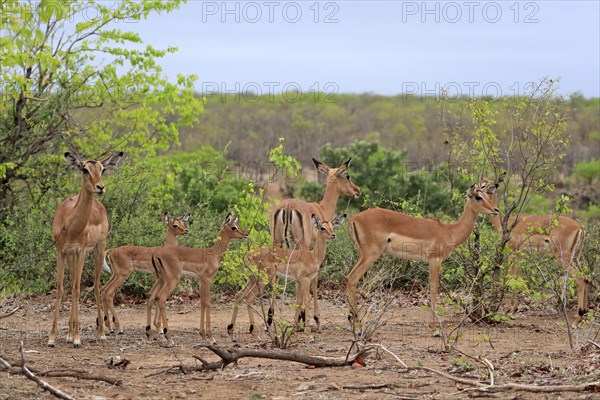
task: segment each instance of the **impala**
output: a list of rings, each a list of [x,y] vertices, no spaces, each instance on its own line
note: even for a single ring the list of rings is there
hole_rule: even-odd
[[[61,203],[57,209],[52,226],[54,244],[57,250],[57,286],[55,306],[52,326],[49,334],[48,347],[54,347],[58,328],[58,323],[63,293],[64,267],[66,262],[69,270],[72,289],[71,308],[67,341],[77,348],[81,347],[79,316],[79,303],[81,276],[86,252],[94,248],[96,254],[94,277],[94,283],[97,311],[97,338],[105,339],[103,328],[100,293],[100,279],[109,225],[105,208],[93,195],[101,195],[105,193],[105,186],[102,180],[102,175],[105,169],[115,166],[123,156],[123,152],[113,154],[101,161],[89,160],[82,160],[77,155],[67,152],[64,155],[67,161],[67,166],[74,166],[82,172],[82,184],[79,194],[68,199]]]
[[[122,246],[117,248],[107,250],[103,267],[113,274],[108,282],[103,287],[101,292],[105,314],[104,319],[106,327],[109,331],[112,331],[109,315],[109,310],[113,317],[114,327],[119,334],[124,333],[114,307],[114,298],[116,291],[131,274],[134,270],[144,272],[155,273],[152,263],[152,256],[159,247],[126,246]],[[165,214],[166,236],[164,246],[177,246],[177,236],[186,235],[190,232],[186,227],[186,223],[189,219],[188,213],[181,218],[173,218],[167,213]],[[157,309],[155,320],[155,325],[159,324]],[[106,261],[110,262],[110,268],[107,262]]]
[[[424,261],[429,262],[429,276],[431,315],[430,326],[435,330],[437,317],[435,308],[438,294],[441,263],[449,257],[454,249],[468,239],[474,228],[478,214],[498,215],[499,211],[485,192],[475,183],[468,191],[463,213],[459,221],[453,224],[444,223],[436,219],[418,218],[394,211],[380,208],[369,209],[358,214],[351,218],[349,224],[350,237],[359,250],[359,259],[347,277],[347,288],[350,311],[348,318],[352,322],[356,322],[358,314],[356,295],[356,284],[366,272],[382,255],[387,254],[402,259]]]
[[[335,217],[337,202],[341,194],[351,198],[358,198],[361,192],[360,188],[352,182],[351,178],[347,171],[350,164],[351,158],[337,168],[330,168],[325,164],[313,158],[318,171],[327,176],[327,181],[324,195],[321,203],[311,202],[311,203],[295,199],[289,199],[282,201],[274,211],[270,223],[270,231],[274,246],[281,246],[285,243],[287,247],[294,247],[298,246],[310,248],[316,239],[314,227],[311,221],[311,216],[316,215],[320,220],[329,221]],[[319,318],[317,294],[318,274],[313,279],[314,313],[315,323],[319,326]]]
[[[581,268],[579,258],[583,249],[585,232],[581,224],[566,216],[555,217],[551,215],[539,216],[520,215],[518,219],[514,217],[509,217],[507,227],[512,227],[507,244],[512,251],[509,256],[510,264],[509,273],[515,276],[520,274],[519,263],[514,260],[519,251],[544,253],[549,251],[561,263],[565,272],[574,277],[576,283],[578,299],[578,315],[572,324],[575,328],[581,322],[582,318],[587,312],[587,281],[581,274]],[[483,177],[481,186],[488,194],[493,204],[498,205],[497,188],[503,180],[503,174],[493,181]],[[490,216],[490,220],[495,229],[502,234],[503,229],[500,215]],[[518,300],[516,296],[510,307],[509,313],[516,313],[518,306]]]
[[[147,305],[147,318],[146,335],[151,339],[155,336],[150,327],[151,311],[154,300],[156,299],[159,309],[164,334],[169,344],[173,344],[172,336],[168,328],[168,322],[166,316],[166,301],[179,281],[182,275],[192,276],[198,280],[200,288],[200,307],[201,311],[200,326],[200,334],[202,338],[213,341],[210,322],[211,300],[210,284],[212,279],[215,275],[231,240],[232,239],[243,239],[247,237],[247,233],[238,225],[238,217],[233,217],[228,214],[220,229],[219,237],[211,248],[189,248],[172,246],[160,248],[155,252],[152,258],[152,263],[157,273],[157,279],[150,293]]]
[[[276,282],[278,277],[287,278],[291,277],[297,282],[296,295],[298,307],[295,318],[297,322],[303,321],[306,333],[310,335],[310,328],[307,324],[309,317],[310,309],[309,304],[311,280],[317,275],[319,268],[325,257],[326,239],[335,239],[334,227],[342,223],[346,217],[346,214],[336,217],[333,221],[320,223],[319,218],[313,214],[311,218],[313,225],[319,232],[313,249],[302,247],[295,249],[287,249],[279,247],[265,247],[256,249],[247,255],[246,262],[257,267],[257,270],[265,273],[269,281]],[[241,291],[236,298],[231,321],[227,328],[230,338],[234,341],[233,332],[238,310],[242,300],[246,303],[250,324],[249,331],[253,336],[257,336],[254,320],[253,307],[256,297],[262,292],[261,277],[256,274],[249,278],[245,289]],[[271,324],[274,311],[274,302],[275,290],[273,290],[268,315],[267,325]]]

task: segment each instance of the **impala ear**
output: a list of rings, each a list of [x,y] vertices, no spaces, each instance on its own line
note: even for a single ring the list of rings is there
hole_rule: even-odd
[[[506,175],[507,174],[505,170],[501,175],[498,176],[494,182],[496,186],[497,188],[501,182],[503,182]]]
[[[469,189],[467,195],[469,198],[473,197],[475,189],[477,188],[477,183],[474,183]]]
[[[165,223],[168,224],[169,224],[169,223],[171,219],[171,218],[168,212],[165,212],[164,215],[165,219]]]
[[[320,222],[319,218],[316,214],[312,214],[311,217],[312,221],[315,226],[315,227],[319,228],[320,226]]]
[[[239,218],[240,217],[236,215],[233,220],[232,222],[233,224],[237,224]]]
[[[339,225],[342,224],[345,220],[347,216],[347,214],[343,214],[338,216],[331,222],[334,227]]]
[[[319,161],[314,158],[312,158],[313,161],[316,166],[318,171],[325,174],[326,175],[328,175],[330,168],[325,164]]]
[[[115,153],[100,161],[104,168],[108,168],[116,166],[120,161],[122,158],[124,153],[121,151],[122,152]]]
[[[230,223],[232,219],[231,213],[228,213],[223,224],[225,225],[226,224]]]
[[[190,216],[189,214],[185,214],[181,219],[182,221],[187,222],[189,220]]]
[[[83,164],[82,160],[74,153],[66,152],[65,151],[64,156],[67,161],[67,167],[74,166],[79,169],[83,169]]]

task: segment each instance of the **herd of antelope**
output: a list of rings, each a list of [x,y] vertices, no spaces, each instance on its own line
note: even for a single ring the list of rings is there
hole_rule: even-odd
[[[214,342],[211,330],[211,299],[210,286],[231,240],[247,238],[247,233],[238,223],[238,217],[227,215],[213,245],[207,248],[190,248],[177,246],[177,237],[188,233],[186,226],[189,214],[177,219],[165,214],[166,239],[162,247],[126,246],[105,250],[109,227],[106,210],[94,195],[101,195],[106,191],[102,179],[104,170],[117,165],[123,156],[122,152],[113,154],[101,161],[83,160],[73,153],[66,152],[67,165],[78,168],[82,173],[81,192],[59,204],[53,222],[53,237],[57,252],[57,289],[52,327],[47,345],[54,348],[63,293],[64,265],[68,265],[72,287],[71,311],[67,339],[76,348],[80,347],[79,307],[80,283],[86,251],[95,250],[94,286],[97,310],[97,338],[105,339],[104,328],[122,333],[123,329],[114,307],[115,292],[134,270],[152,273],[156,280],[148,296],[146,334],[150,339],[157,335],[151,328],[152,308],[155,302],[157,306],[153,324],[157,331],[162,331],[170,345],[173,341],[166,315],[166,301],[183,275],[197,278],[200,288],[200,336]],[[348,226],[350,237],[360,253],[358,260],[346,278],[350,323],[358,320],[356,286],[363,275],[384,253],[401,259],[428,261],[431,318],[430,325],[435,331],[438,319],[435,309],[438,295],[441,265],[472,233],[479,214],[488,215],[493,225],[499,232],[503,232],[496,191],[501,181],[502,177],[492,181],[485,178],[469,187],[462,216],[455,224],[444,223],[436,219],[418,218],[398,212],[379,208],[368,209],[351,217]],[[318,328],[320,322],[317,300],[318,271],[325,257],[327,239],[335,239],[334,227],[345,221],[346,215],[336,216],[336,205],[340,195],[355,198],[362,192],[352,181],[348,172],[350,160],[335,169],[313,159],[318,171],[327,176],[325,192],[321,203],[310,203],[295,199],[284,200],[275,209],[270,220],[270,231],[274,246],[255,249],[248,253],[245,260],[274,283],[281,277],[291,278],[297,282],[296,292],[297,304],[295,320],[309,333],[311,285],[314,299],[314,319]],[[523,216],[507,221],[512,228],[508,244],[513,253],[544,249],[551,252],[576,279],[578,295],[578,312],[573,325],[578,324],[587,310],[587,282],[577,273],[584,235],[583,227],[569,217],[560,216],[557,224],[552,217]],[[257,336],[252,307],[263,286],[259,276],[250,276],[245,288],[236,297],[231,321],[226,330],[232,339],[237,312],[242,301],[247,304],[252,335]],[[101,289],[100,280],[103,267],[113,274]],[[274,290],[269,307],[267,324],[271,323],[273,316]],[[516,275],[520,272],[517,267],[511,267],[510,273]],[[517,304],[512,303],[510,311],[515,312]]]

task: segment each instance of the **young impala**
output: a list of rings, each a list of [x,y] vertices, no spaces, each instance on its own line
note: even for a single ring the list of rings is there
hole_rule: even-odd
[[[550,215],[536,216],[520,215],[518,220],[514,217],[509,217],[507,224],[508,228],[512,227],[507,244],[512,251],[509,256],[510,260],[509,273],[516,276],[520,274],[519,265],[515,258],[519,251],[543,253],[551,253],[562,265],[564,270],[574,277],[577,286],[578,302],[578,315],[572,325],[576,328],[587,311],[587,281],[581,274],[582,270],[579,261],[584,245],[584,230],[581,224],[566,216],[555,217]],[[503,174],[493,181],[483,177],[481,186],[488,194],[493,204],[498,205],[497,188],[503,180]],[[490,220],[495,229],[502,234],[503,229],[500,215],[490,216]],[[513,314],[517,311],[519,299],[515,296],[510,307],[509,313]]]
[[[318,172],[328,176],[324,196],[320,203],[291,199],[283,200],[274,211],[270,223],[270,231],[274,246],[300,247],[311,248],[316,238],[315,231],[311,221],[311,216],[316,215],[321,221],[331,221],[336,215],[336,207],[340,194],[354,199],[360,196],[361,191],[359,187],[353,183],[348,171],[351,159],[336,168],[332,168],[313,158]],[[315,322],[319,327],[318,299],[317,301],[318,274],[313,278],[314,316]]]
[[[278,247],[265,247],[256,249],[247,255],[246,262],[257,267],[257,270],[265,273],[269,281],[276,282],[278,277],[292,278],[297,282],[296,295],[296,302],[298,306],[295,319],[299,324],[302,320],[306,333],[310,335],[310,329],[308,325],[310,309],[309,303],[310,291],[310,282],[317,274],[320,266],[325,258],[326,240],[335,238],[334,227],[344,222],[346,215],[336,217],[333,221],[320,223],[319,218],[313,214],[311,219],[314,226],[319,232],[313,250],[303,246],[298,249],[289,249]],[[231,321],[227,328],[229,336],[233,340],[233,332],[238,310],[242,301],[246,302],[250,323],[249,331],[253,336],[257,336],[254,320],[253,307],[256,298],[262,291],[262,277],[254,275],[249,278],[245,289],[241,291],[236,298]],[[274,311],[275,290],[273,290],[268,315],[267,325],[271,324]]]
[[[52,228],[54,244],[57,250],[57,287],[54,314],[48,342],[48,347],[54,347],[58,328],[58,323],[63,293],[64,267],[66,262],[69,270],[72,289],[71,310],[67,342],[72,342],[75,348],[79,348],[81,344],[79,318],[79,303],[81,276],[86,252],[94,248],[96,258],[94,274],[94,285],[97,309],[97,338],[105,339],[103,328],[100,293],[100,279],[109,225],[105,208],[93,195],[99,196],[105,193],[105,186],[102,179],[102,175],[105,169],[115,166],[123,156],[123,152],[114,154],[100,161],[80,159],[77,155],[68,152],[64,154],[67,161],[67,165],[77,167],[82,173],[82,184],[79,194],[68,199],[61,203],[57,209],[53,222]]]
[[[113,315],[114,329],[120,334],[124,333],[114,306],[114,297],[117,290],[130,275],[134,270],[144,272],[155,273],[152,263],[152,256],[159,247],[125,246],[120,247],[107,250],[104,264],[104,268],[111,272],[112,276],[102,289],[102,294],[103,306],[105,313],[104,318],[105,324],[107,329],[112,332],[109,313]],[[189,218],[188,213],[179,219],[173,218],[168,214],[165,214],[166,238],[163,246],[177,246],[177,236],[189,234],[186,224]],[[154,323],[156,327],[159,323],[157,309]]]
[[[203,339],[213,341],[210,322],[211,300],[210,284],[212,279],[215,275],[231,240],[232,239],[243,239],[247,237],[246,233],[238,224],[238,218],[228,214],[220,229],[219,236],[213,246],[208,248],[189,248],[172,246],[160,248],[153,255],[152,262],[157,274],[157,279],[150,293],[147,303],[147,318],[146,335],[152,339],[155,335],[150,329],[151,310],[155,299],[158,305],[164,333],[169,345],[173,345],[172,333],[168,330],[168,322],[166,316],[166,301],[179,281],[182,275],[186,275],[194,277],[198,280],[200,288],[200,307],[201,311],[200,326],[200,334]]]
[[[351,322],[356,322],[357,315],[356,284],[366,272],[382,255],[387,254],[402,259],[424,261],[429,262],[429,275],[431,318],[430,326],[434,329],[437,325],[436,305],[439,285],[441,263],[449,257],[454,249],[468,239],[474,228],[478,214],[498,215],[499,211],[489,198],[487,194],[475,183],[468,191],[463,213],[459,221],[453,224],[444,223],[436,219],[417,218],[399,212],[379,208],[369,209],[358,214],[351,218],[349,224],[350,237],[359,250],[359,259],[347,277],[347,287],[350,312],[348,317]]]

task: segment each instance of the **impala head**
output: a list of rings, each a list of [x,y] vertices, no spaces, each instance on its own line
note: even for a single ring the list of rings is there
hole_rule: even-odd
[[[498,176],[495,180],[491,180],[485,177],[482,177],[480,185],[481,190],[485,191],[488,195],[493,204],[498,204],[497,199],[497,189],[502,181],[503,182],[506,171],[504,173]]]
[[[67,161],[67,166],[73,166],[82,171],[83,177],[83,182],[82,186],[86,191],[100,195],[105,194],[105,186],[102,180],[102,176],[105,169],[115,166],[121,159],[123,155],[123,152],[115,153],[100,161],[92,160],[82,160],[75,154],[67,152],[63,155]]]
[[[221,237],[224,237],[226,234],[229,238],[236,239],[245,239],[248,235],[238,224],[238,216],[232,217],[233,216],[229,213],[226,218],[222,225],[221,232]]]
[[[495,204],[491,201],[490,197],[486,191],[481,188],[479,184],[473,184],[470,188],[467,194],[467,201],[472,210],[480,214],[488,214],[492,216],[496,216],[499,214],[499,210]]]
[[[343,223],[347,215],[346,214],[340,215],[335,218],[331,222],[325,221],[321,223],[318,217],[314,213],[312,216],[312,221],[316,229],[319,230],[320,234],[325,235],[329,239],[335,239],[336,235],[334,232],[334,228],[339,225]]]
[[[350,164],[351,158],[340,166],[336,168],[330,168],[325,164],[313,158],[313,159],[318,171],[324,173],[327,177],[327,184],[333,183],[339,192],[347,197],[356,198],[360,196],[361,190],[358,186],[351,181],[351,178],[347,171]]]
[[[186,224],[189,219],[190,215],[186,214],[182,217],[178,219],[177,218],[173,218],[167,213],[165,213],[165,221],[167,228],[172,234],[176,236],[181,235],[188,235],[189,231],[186,226]]]

